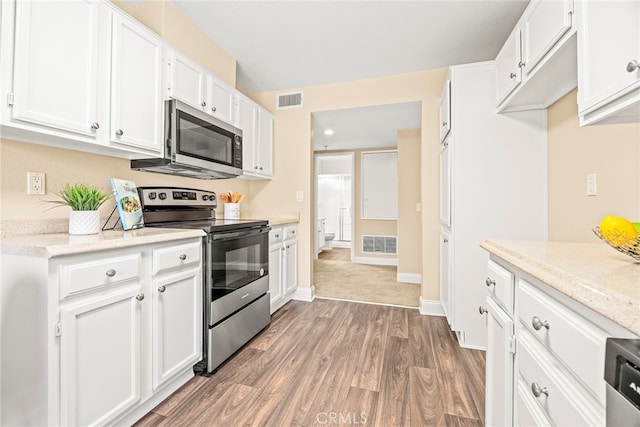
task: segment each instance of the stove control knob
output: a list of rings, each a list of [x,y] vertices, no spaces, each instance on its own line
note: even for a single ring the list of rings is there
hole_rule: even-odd
[[[209,196],[205,194],[206,195],[202,195],[202,200],[205,201],[209,200]]]
[[[151,200],[155,200],[157,196],[158,195],[154,192],[150,192],[149,194],[148,192],[148,198]]]
[[[167,198],[167,194],[163,192],[161,193],[159,193],[159,199],[161,200],[165,200]]]

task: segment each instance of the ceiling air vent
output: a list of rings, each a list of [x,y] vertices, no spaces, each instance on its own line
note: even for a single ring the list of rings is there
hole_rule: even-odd
[[[282,93],[277,95],[277,102],[276,109],[279,110],[284,109],[301,108],[303,105],[303,92],[290,92],[288,93]]]

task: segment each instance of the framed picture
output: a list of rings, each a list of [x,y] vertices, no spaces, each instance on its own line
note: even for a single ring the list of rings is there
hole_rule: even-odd
[[[110,181],[114,195],[116,205],[122,225],[123,230],[127,230],[144,227],[141,204],[136,185],[131,181],[113,178]]]

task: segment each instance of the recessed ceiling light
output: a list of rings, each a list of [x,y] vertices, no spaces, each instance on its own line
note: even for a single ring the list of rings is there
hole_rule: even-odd
[[[334,131],[331,129],[327,129],[324,131],[324,135],[330,136],[334,134]]]

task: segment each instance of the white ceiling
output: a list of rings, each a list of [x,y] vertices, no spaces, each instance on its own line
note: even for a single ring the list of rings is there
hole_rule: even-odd
[[[274,1],[172,0],[178,9],[237,60],[237,85],[253,92],[290,90],[331,83],[357,80],[493,59],[530,0],[392,0]],[[368,142],[370,147],[389,146],[390,135],[395,135],[399,129],[420,128],[420,104],[394,106],[316,113],[315,145],[322,151],[325,145],[331,148],[357,148]],[[320,130],[331,126],[336,132],[333,137],[325,139]],[[145,0],[128,0],[132,5]]]

